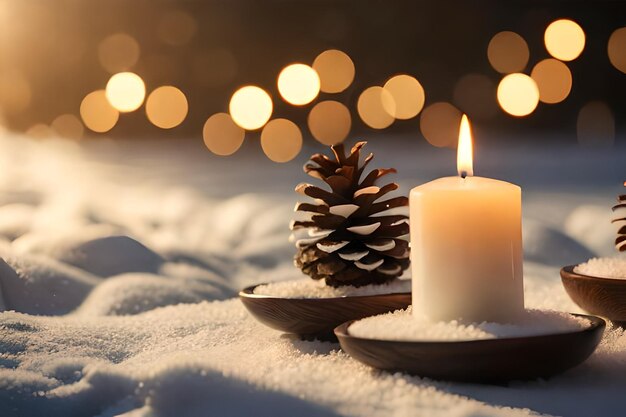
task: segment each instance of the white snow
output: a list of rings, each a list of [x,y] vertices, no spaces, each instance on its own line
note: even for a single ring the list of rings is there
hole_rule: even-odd
[[[410,292],[411,290],[411,281],[408,279],[396,279],[389,283],[380,285],[368,285],[356,288],[350,286],[334,287],[326,286],[323,281],[316,281],[309,278],[277,282],[258,286],[254,290],[254,294],[286,298],[332,298],[356,296],[363,296],[384,294]]]
[[[622,257],[605,257],[601,258],[592,258],[587,261],[577,265],[574,269],[575,272],[584,275],[607,278],[620,279],[626,280],[626,258]]]
[[[486,322],[469,324],[456,321],[446,322],[433,322],[424,317],[415,317],[410,306],[408,309],[358,320],[348,328],[349,334],[359,337],[371,339],[406,341],[462,341],[535,336],[564,333],[584,329],[591,324],[588,320],[562,312],[543,310],[526,310],[524,314],[511,323],[496,323]]]
[[[6,134],[0,136],[0,258],[0,327],[0,416],[17,416],[248,416],[427,416],[432,417],[564,415],[577,416],[621,414],[626,386],[626,338],[620,329],[609,329],[598,351],[584,364],[554,379],[497,386],[448,383],[374,371],[341,352],[336,344],[301,341],[258,324],[235,297],[240,288],[257,283],[293,280],[303,277],[292,265],[294,249],[287,239],[293,206],[298,197],[292,187],[307,178],[301,168],[307,155],[323,149],[308,143],[297,161],[279,165],[264,160],[255,140],[247,141],[242,151],[229,159],[211,156],[200,141],[183,139],[115,141],[90,139],[79,143],[52,140],[36,142]],[[556,160],[554,150],[481,146],[476,161],[476,174],[504,179],[524,186],[524,222],[536,222],[526,233],[525,291],[527,307],[579,312],[563,290],[557,270],[563,265],[584,262],[579,256],[611,256],[613,232],[591,237],[591,232],[604,227],[606,219],[578,213],[583,205],[609,210],[621,188],[622,150],[592,153],[562,147]],[[456,172],[454,150],[430,148],[414,137],[401,140],[375,135],[366,146],[377,155],[371,166],[395,166],[401,193],[420,183]]]

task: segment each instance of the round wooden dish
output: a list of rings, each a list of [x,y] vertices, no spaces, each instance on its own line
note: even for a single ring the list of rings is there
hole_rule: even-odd
[[[254,293],[255,285],[240,291],[239,297],[249,312],[259,321],[267,326],[284,332],[297,334],[305,339],[315,339],[337,341],[332,329],[340,324],[347,321],[407,308],[411,303],[411,292],[361,296],[354,296],[335,298],[312,298],[308,299],[284,298]]]
[[[570,298],[580,307],[587,312],[601,316],[623,325],[626,321],[626,280],[597,277],[584,275],[574,272],[575,265],[570,265],[561,269],[560,273],[563,285]]]
[[[335,331],[343,350],[356,359],[375,368],[392,372],[404,372],[414,375],[442,380],[488,383],[501,383],[513,380],[527,380],[547,377],[560,373],[581,363],[588,358],[596,348],[602,336],[605,326],[604,320],[594,316],[576,315],[587,319],[592,323],[586,329],[565,333],[525,337],[462,341],[426,341],[422,342],[394,341],[359,338],[349,334],[348,329],[353,321],[338,326]]]

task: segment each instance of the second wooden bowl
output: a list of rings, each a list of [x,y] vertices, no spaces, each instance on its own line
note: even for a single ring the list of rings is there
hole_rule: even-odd
[[[563,285],[570,298],[580,307],[587,312],[607,318],[615,322],[622,324],[626,322],[626,280],[597,277],[585,275],[574,272],[575,264],[562,268],[560,272]]]
[[[351,296],[336,298],[299,299],[293,298],[283,298],[253,293],[256,286],[243,289],[238,295],[249,312],[259,321],[267,326],[284,332],[297,334],[305,339],[315,339],[337,341],[333,331],[335,327],[344,322],[407,308],[411,303],[411,292],[361,296]]]
[[[404,372],[423,377],[444,380],[489,383],[501,383],[513,380],[525,380],[548,377],[560,373],[581,363],[593,353],[601,339],[605,326],[604,320],[593,316],[575,315],[591,321],[589,327],[565,333],[523,337],[464,341],[396,341],[360,338],[350,335],[349,328],[352,322],[345,323],[334,329],[342,349],[356,359],[375,368],[392,372]]]

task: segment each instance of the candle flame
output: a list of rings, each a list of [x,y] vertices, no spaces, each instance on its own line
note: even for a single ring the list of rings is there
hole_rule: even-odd
[[[460,125],[457,153],[457,168],[459,176],[464,178],[467,176],[473,176],[473,149],[471,131],[469,121],[466,115],[463,114]]]

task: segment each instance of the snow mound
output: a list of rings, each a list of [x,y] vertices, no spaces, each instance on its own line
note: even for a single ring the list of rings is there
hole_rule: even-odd
[[[14,203],[0,206],[0,236],[1,236],[9,240],[13,240],[27,233],[31,228],[36,210],[32,205],[18,203]]]
[[[611,223],[613,213],[610,208],[611,201],[607,201],[607,206],[591,205],[582,205],[573,210],[571,214],[567,217],[564,226],[565,232],[589,248],[597,254],[596,256],[610,256],[615,254],[614,240],[616,235],[616,225]],[[592,257],[591,256],[581,259],[575,259],[570,264],[583,261]]]
[[[152,274],[140,273],[125,273],[108,279],[92,291],[75,314],[92,316],[123,315],[133,315],[160,307],[185,303],[197,303],[204,300],[212,300],[218,298],[220,294],[220,290],[213,287],[209,284],[174,279]]]
[[[163,258],[136,240],[126,236],[115,235],[95,238],[84,241],[67,241],[53,246],[49,252],[61,261],[102,277],[106,277],[128,272],[147,272],[156,273],[164,261]]]
[[[4,250],[0,252],[4,260],[0,259],[0,286],[6,309],[32,314],[52,315],[67,314],[81,304],[87,295],[101,280],[86,272],[45,257],[34,255],[22,255],[16,256]]]
[[[589,276],[619,279],[626,279],[626,258],[620,257],[614,257],[612,258],[594,258],[578,265],[574,269],[574,271],[580,274]]]
[[[523,223],[523,238],[524,254],[525,260],[541,263],[549,265],[562,266],[582,261],[594,256],[595,254],[578,241],[559,231],[553,228],[536,221],[525,219]]]

